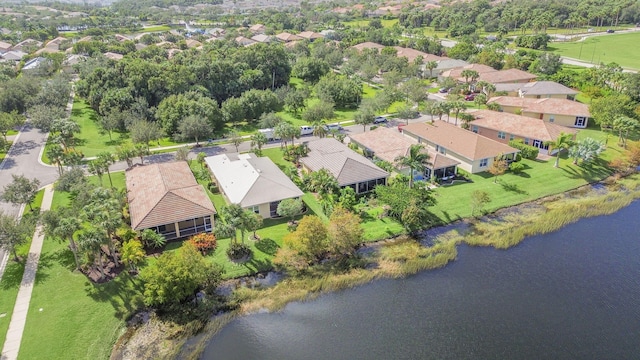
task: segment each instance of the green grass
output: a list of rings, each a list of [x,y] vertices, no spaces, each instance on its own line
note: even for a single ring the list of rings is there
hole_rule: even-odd
[[[4,148],[0,148],[0,161],[2,161],[6,156],[8,151],[11,147],[12,145],[12,141],[8,141],[5,146]]]
[[[370,21],[371,20],[351,20],[353,21],[349,21],[343,22],[344,25],[349,27],[358,28],[362,28],[367,27]],[[398,23],[398,19],[380,19],[382,24],[383,28],[390,28],[394,26],[394,25]]]
[[[615,62],[623,67],[631,69],[640,69],[637,58],[640,58],[640,49],[637,45],[640,41],[640,33],[634,31],[633,33],[615,34],[608,34],[601,36],[595,36],[587,38],[584,41],[576,42],[552,43],[548,50],[560,54],[560,55],[595,63],[608,63]]]
[[[6,266],[0,285],[0,314],[7,314],[0,319],[0,348],[3,347],[9,325],[24,272],[25,264],[25,260],[19,262],[15,262],[11,254]],[[25,218],[29,217],[31,213],[39,212],[44,193],[44,188],[37,193],[32,206],[34,210],[32,212],[27,205],[23,214]],[[17,253],[20,258],[25,259],[30,249],[32,237],[30,236],[25,244],[18,246]]]
[[[90,157],[97,156],[100,152],[105,152],[115,153],[117,147],[127,143],[132,143],[127,133],[113,132],[111,140],[108,134],[101,134],[98,122],[98,115],[89,105],[86,101],[76,96],[74,100],[71,119],[79,124],[81,129],[80,133],[76,135],[77,143],[76,148],[83,153],[85,157]],[[184,143],[174,141],[167,137],[165,137],[156,142],[151,143],[151,152],[157,153],[152,149],[155,147],[161,147],[179,145]],[[48,163],[48,159],[43,154],[43,162]],[[174,149],[166,151],[176,151]]]

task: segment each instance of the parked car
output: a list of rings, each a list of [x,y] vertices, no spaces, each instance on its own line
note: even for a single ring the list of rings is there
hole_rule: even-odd
[[[608,29],[607,28],[606,33],[613,33],[616,31],[612,29]]]
[[[449,89],[444,87],[439,89],[439,93],[448,93]]]
[[[273,128],[267,128],[265,129],[260,129],[257,131],[263,134],[264,134],[268,141],[279,140],[281,139],[275,135],[275,132]]]
[[[468,95],[466,95],[464,99],[467,101],[473,101],[475,99],[476,95],[477,94],[472,93]]]
[[[374,124],[378,124],[387,123],[388,121],[388,119],[386,117],[382,116],[379,116],[375,117],[373,122]]]
[[[300,126],[300,134],[301,136],[312,135],[313,133],[314,128],[311,126],[306,125],[304,126]]]
[[[343,128],[340,124],[336,123],[334,124],[328,124],[324,126],[325,130],[329,132],[332,131],[336,130],[339,131],[343,130]]]

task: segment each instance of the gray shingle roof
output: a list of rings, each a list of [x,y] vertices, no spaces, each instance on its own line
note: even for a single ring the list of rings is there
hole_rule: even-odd
[[[332,138],[324,138],[307,143],[309,150],[307,156],[300,159],[300,162],[312,171],[317,171],[324,168],[333,174],[337,180],[339,185],[342,186],[375,179],[389,177],[388,173],[378,167],[372,162],[361,155],[348,148],[347,146]]]

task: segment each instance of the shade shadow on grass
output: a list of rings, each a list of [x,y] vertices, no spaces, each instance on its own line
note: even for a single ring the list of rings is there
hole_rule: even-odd
[[[520,188],[518,185],[514,184],[508,184],[502,181],[501,180],[500,184],[502,188],[506,191],[512,192],[515,193],[522,195],[526,195],[529,193],[528,192]]]
[[[2,280],[0,283],[2,290],[9,290],[14,289],[20,286],[24,272],[24,265],[17,263],[11,258],[10,258],[3,275]]]
[[[255,243],[255,247],[260,251],[266,254],[271,255],[275,255],[279,247],[279,245],[273,240],[269,238],[265,238],[260,240]]]

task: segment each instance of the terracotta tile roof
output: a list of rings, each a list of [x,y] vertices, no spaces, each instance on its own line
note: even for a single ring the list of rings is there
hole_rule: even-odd
[[[275,37],[280,40],[286,42],[301,40],[303,39],[299,36],[285,32],[284,32],[276,35]]]
[[[560,133],[576,134],[578,130],[547,122],[543,120],[509,113],[486,110],[477,110],[470,113],[477,119],[471,122],[472,125],[516,135],[521,137],[526,138],[544,141],[552,141],[556,139]]]
[[[250,45],[255,43],[257,42],[253,40],[242,36],[239,36],[235,38],[235,40],[236,42],[241,45],[244,46]]]
[[[493,68],[489,66],[480,64],[470,64],[465,66],[449,70],[442,73],[442,77],[449,77],[453,78],[457,80],[464,81],[464,79],[461,75],[462,71],[467,70],[473,70],[481,74],[488,72],[493,72],[498,71]]]
[[[300,33],[297,35],[305,39],[311,40],[325,37],[321,34],[316,32],[310,31],[305,31]]]
[[[342,186],[375,179],[389,177],[388,173],[378,167],[372,162],[361,155],[348,148],[347,146],[332,138],[325,138],[306,143],[309,151],[306,157],[301,158],[299,161],[312,171],[317,171],[324,168],[331,172],[337,180],[340,186]]]
[[[393,46],[397,51],[397,57],[406,57],[411,64],[418,56],[422,56],[424,62],[429,61],[437,61],[445,59],[445,58],[436,55],[430,54],[424,52],[409,48],[405,48],[397,46]]]
[[[495,84],[500,83],[508,83],[522,81],[529,81],[537,78],[537,76],[533,74],[517,69],[508,69],[506,70],[502,70],[490,72],[485,72],[480,74],[478,81],[485,81],[489,83]]]
[[[11,44],[6,42],[0,41],[0,50],[5,51],[7,51],[12,48],[12,46]]]
[[[266,28],[266,26],[262,24],[255,24],[250,27],[249,28],[250,31],[255,33],[256,32],[264,32]]]
[[[206,162],[224,193],[231,202],[246,207],[269,203],[286,199],[300,197],[304,194],[268,157],[256,157],[253,153],[245,154],[230,153],[218,155],[205,158]]]
[[[412,123],[401,128],[404,133],[412,134],[458,154],[472,161],[481,159],[494,157],[500,154],[513,153],[518,151],[518,150],[497,141],[484,137],[472,132],[442,121],[436,121],[432,124],[422,123]]]
[[[524,98],[516,97],[500,96],[489,99],[488,103],[496,103],[501,106],[519,107],[522,111],[546,114],[551,114],[590,117],[589,106],[579,102],[566,99],[548,98],[539,99],[533,98]]]
[[[419,143],[413,138],[404,136],[394,129],[382,127],[370,131],[358,134],[350,135],[350,139],[373,152],[376,157],[380,159],[394,164],[396,158],[400,156],[406,156],[409,152],[410,146]],[[451,166],[458,165],[459,161],[449,158],[430,149],[425,149],[429,155],[430,168],[435,169],[445,168]]]
[[[124,55],[111,52],[107,52],[103,54],[106,58],[117,61],[122,59]]]
[[[252,40],[263,43],[271,41],[272,37],[268,35],[262,34],[258,34],[253,36],[252,35],[251,40]]]
[[[126,171],[127,194],[131,219],[131,225],[134,230],[139,230],[209,215],[215,214],[216,210],[202,187],[197,182],[186,162],[175,162],[145,165],[132,168]]]
[[[189,40],[186,40],[186,44],[188,48],[196,48],[203,45],[202,44],[202,43],[196,40],[191,39],[187,39]]]
[[[351,47],[359,51],[361,51],[364,49],[376,49],[380,50],[384,48],[386,46],[372,42],[365,42],[358,44]]]

